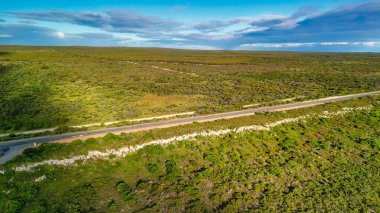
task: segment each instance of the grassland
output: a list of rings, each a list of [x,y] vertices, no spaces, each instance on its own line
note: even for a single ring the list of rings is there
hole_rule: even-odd
[[[0,175],[0,212],[159,212],[163,210],[167,212],[234,212],[238,211],[267,212],[313,212],[317,211],[352,212],[380,212],[380,185],[378,179],[380,175],[380,113],[379,96],[370,97],[285,112],[267,113],[241,118],[189,125],[129,134],[115,135],[110,134],[102,138],[77,141],[67,144],[45,144],[40,147],[26,150],[23,155],[0,167],[4,173]],[[45,159],[63,159],[86,153],[90,150],[104,151],[111,148],[119,148],[124,146],[141,144],[147,141],[200,131],[233,128],[249,125],[261,125],[282,119],[314,114],[322,114],[326,111],[335,112],[345,107],[362,107],[373,106],[370,111],[356,111],[343,115],[326,118],[316,117],[298,122],[279,125],[268,131],[250,131],[215,137],[198,137],[193,141],[186,140],[170,144],[166,146],[154,145],[148,146],[123,158],[104,160],[91,160],[68,166],[59,166],[47,165],[36,168],[29,172],[15,172],[12,168],[28,163],[39,162]]]
[[[207,113],[238,109],[247,104],[304,96],[308,98],[315,98],[341,94],[379,90],[380,86],[380,54],[291,53],[232,51],[199,51],[160,49],[128,48],[53,47],[0,46],[0,132],[6,132],[119,120],[191,111]]]

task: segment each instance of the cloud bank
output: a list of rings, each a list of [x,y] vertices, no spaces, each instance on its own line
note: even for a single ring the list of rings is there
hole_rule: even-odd
[[[83,12],[57,11],[9,11],[5,13],[21,20],[17,24],[6,24],[7,22],[0,23],[0,44],[63,45],[122,46],[149,46],[183,48],[191,47],[209,49],[253,49],[310,50],[310,51],[330,49],[338,51],[352,50],[363,51],[380,51],[380,1],[376,0],[361,3],[349,4],[327,11],[318,11],[314,7],[306,5],[288,17],[280,14],[263,15],[256,17],[239,17],[228,20],[207,20],[197,23],[187,23],[150,16],[146,16],[123,10],[110,10],[102,12],[95,12],[89,11]],[[58,28],[60,23],[89,27],[104,33],[87,33],[69,34]],[[57,23],[57,30],[38,26],[38,22]],[[28,24],[22,20],[29,20]]]

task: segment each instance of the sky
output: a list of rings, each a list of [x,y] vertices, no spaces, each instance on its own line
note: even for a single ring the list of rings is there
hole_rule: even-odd
[[[1,2],[0,15],[0,44],[5,45],[92,46],[158,47],[188,49],[208,49],[291,51],[361,52],[380,52],[380,0],[359,1],[355,0],[280,0],[276,1],[260,0],[237,0],[233,1],[211,0],[176,1],[172,0],[80,0],[24,0],[10,1]]]

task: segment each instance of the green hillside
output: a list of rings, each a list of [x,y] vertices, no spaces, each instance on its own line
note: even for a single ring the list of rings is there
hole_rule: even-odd
[[[45,144],[37,148],[26,150],[23,155],[0,167],[0,212],[182,212],[234,212],[238,211],[265,212],[380,212],[380,206],[380,128],[380,113],[379,96],[371,97],[285,112],[267,113],[241,118],[155,130],[137,133],[116,135],[110,134],[102,138],[78,141],[68,144]],[[53,165],[38,166],[30,171],[14,171],[16,167],[51,159],[68,159],[80,155],[87,155],[90,150],[105,151],[161,139],[208,130],[233,129],[243,126],[269,124],[281,120],[309,115],[310,116],[294,122],[278,124],[268,130],[233,132],[219,136],[206,137],[196,136],[194,140],[183,140],[164,145],[149,145],[122,158],[111,155],[104,159],[80,161],[65,166]],[[350,107],[354,110],[348,111],[343,107]]]
[[[380,90],[380,54],[291,53],[232,51],[200,51],[136,48],[50,47],[0,46],[0,132],[5,132],[100,122],[192,111],[207,113],[238,109],[247,104],[304,96],[308,98],[322,97],[340,94]]]

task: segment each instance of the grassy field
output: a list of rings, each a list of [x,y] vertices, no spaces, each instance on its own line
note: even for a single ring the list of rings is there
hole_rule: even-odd
[[[160,129],[136,133],[117,135],[110,134],[102,138],[77,141],[67,144],[45,144],[40,147],[26,150],[23,155],[0,167],[4,173],[0,174],[0,212],[161,212],[234,212],[238,211],[267,212],[313,212],[317,211],[350,212],[380,212],[380,184],[378,180],[380,173],[380,101],[379,96],[369,97],[284,112],[264,113],[246,117],[205,123],[198,123],[166,129]],[[39,162],[46,159],[63,159],[86,153],[90,150],[106,151],[107,149],[140,144],[148,141],[201,131],[233,128],[249,125],[261,125],[303,115],[316,115],[307,120],[279,125],[268,131],[250,131],[214,137],[198,137],[194,140],[185,140],[164,146],[150,145],[123,158],[104,160],[90,160],[65,167],[49,165],[41,166],[28,172],[15,172],[12,168],[28,163]],[[327,112],[338,112],[344,107],[366,107],[373,106],[369,111],[362,110],[327,118],[317,117]]]
[[[380,90],[380,54],[291,53],[232,51],[200,51],[138,48],[101,48],[79,47],[40,47],[0,46],[0,133],[5,132],[110,121],[192,111],[207,113],[239,109],[244,105],[249,104],[303,96],[313,98],[342,94]]]

